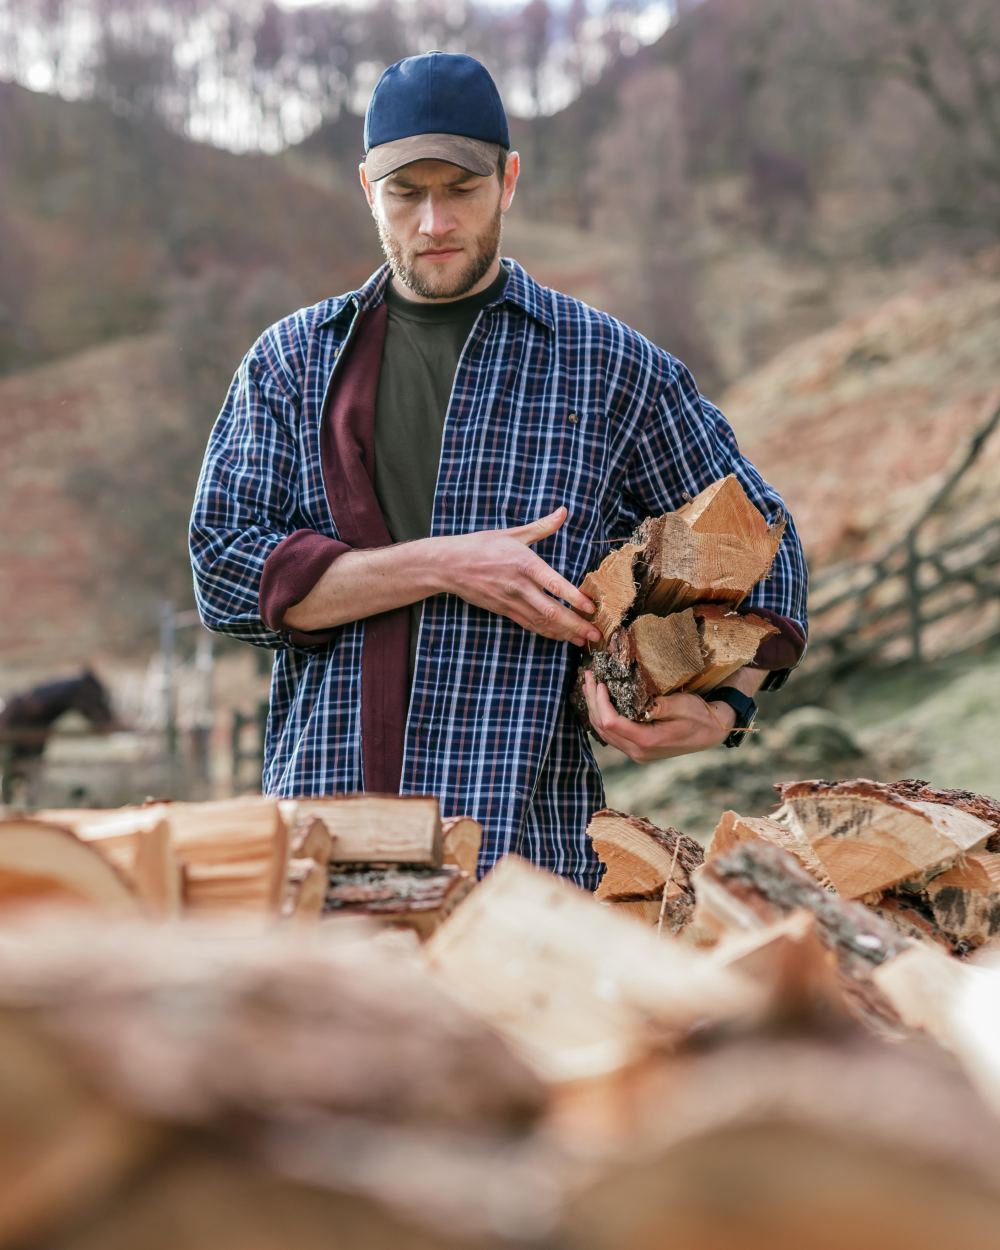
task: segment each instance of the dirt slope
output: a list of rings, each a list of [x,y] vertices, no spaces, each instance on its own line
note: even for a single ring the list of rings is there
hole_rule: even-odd
[[[985,255],[974,269],[959,268],[925,281],[787,349],[723,396],[722,406],[734,424],[742,446],[785,497],[799,525],[810,559],[816,566],[867,555],[898,533],[919,509],[930,488],[964,444],[1000,384],[1000,254]],[[995,484],[1000,474],[1000,438],[989,444],[957,502],[996,512]]]

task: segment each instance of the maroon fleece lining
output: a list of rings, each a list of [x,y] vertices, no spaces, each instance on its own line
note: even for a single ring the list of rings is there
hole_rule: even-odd
[[[321,455],[327,496],[341,539],[353,549],[386,547],[393,543],[374,489],[374,430],[376,397],[387,324],[387,307],[384,302],[363,315],[342,354],[321,429]],[[369,617],[365,619],[361,682],[362,749],[365,791],[398,794],[401,779],[406,717],[409,698],[408,658],[409,654],[410,610],[408,606]]]

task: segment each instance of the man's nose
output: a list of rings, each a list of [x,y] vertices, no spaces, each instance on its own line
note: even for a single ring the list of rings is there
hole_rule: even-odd
[[[420,232],[431,237],[440,237],[445,235],[454,227],[454,219],[446,197],[429,194],[424,197],[421,204],[420,225]]]

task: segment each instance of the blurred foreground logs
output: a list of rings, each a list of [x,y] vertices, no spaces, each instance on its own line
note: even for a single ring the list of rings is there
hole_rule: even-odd
[[[588,833],[608,868],[595,897],[511,856],[475,885],[479,829],[469,817],[441,822],[436,802],[242,799],[223,805],[160,804],[118,813],[49,813],[0,823],[0,1124],[0,1250],[192,1250],[351,1247],[381,1250],[839,1250],[848,1245],[893,1250],[994,1247],[1000,1219],[1000,976],[990,908],[996,880],[992,799],[910,783],[856,782],[788,782],[770,818],[724,813],[707,854],[682,833],[609,809],[595,813]],[[214,907],[184,905],[191,866],[203,892],[218,867]],[[887,884],[853,897],[859,865],[883,874]],[[173,916],[163,902],[169,861],[179,882]]]

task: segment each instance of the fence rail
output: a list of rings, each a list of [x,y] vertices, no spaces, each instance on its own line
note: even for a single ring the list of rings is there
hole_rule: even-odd
[[[1000,424],[1000,398],[993,396],[984,417],[926,505],[902,535],[877,557],[861,564],[832,568],[815,580],[810,601],[811,641],[807,676],[818,682],[865,662],[894,655],[919,663],[924,659],[927,630],[942,621],[963,616],[983,607],[1000,605],[1000,514],[943,540],[927,542],[927,531]]]

